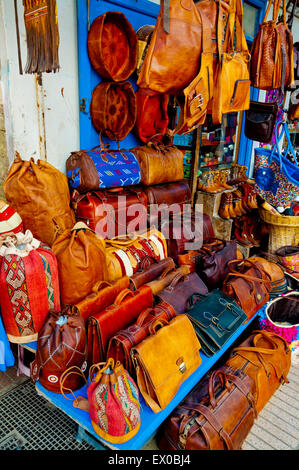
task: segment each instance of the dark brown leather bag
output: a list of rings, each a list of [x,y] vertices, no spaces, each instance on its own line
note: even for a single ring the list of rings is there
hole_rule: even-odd
[[[97,131],[106,135],[109,139],[119,141],[123,140],[131,131],[135,125],[137,113],[137,107],[136,96],[130,81],[120,83],[112,82],[101,82],[93,91],[90,106],[90,111],[92,123],[94,127]]]
[[[271,281],[271,277],[259,263],[254,263],[248,260],[232,260],[227,263],[228,273],[226,278],[223,283],[222,290],[225,293],[233,297],[238,304],[243,310],[247,316],[248,320],[267,302],[269,301],[269,294],[272,288]]]
[[[251,101],[249,109],[245,113],[245,136],[250,139],[260,142],[267,143],[271,142],[275,126],[278,109],[278,105],[276,102],[270,103],[264,103],[255,101]]]
[[[130,354],[131,348],[139,343],[148,336],[151,323],[156,320],[161,319],[169,321],[176,316],[176,313],[172,306],[163,301],[152,308],[148,308],[141,313],[134,324],[130,325],[127,329],[119,331],[110,339],[107,350],[107,358],[112,358],[116,361],[120,361],[128,372],[132,375],[136,372],[135,371]]]
[[[178,206],[177,210],[181,213],[184,204],[191,204],[191,192],[189,184],[183,180],[178,182],[159,184],[155,185],[141,188],[146,193],[147,199],[147,204],[149,208],[152,205],[156,205],[158,206],[164,204],[168,206],[177,204]]]
[[[257,415],[255,403],[255,382],[241,370],[232,367],[222,366],[205,377],[172,413],[163,426],[161,435],[158,442],[159,449],[164,451],[172,450],[240,450],[244,441],[253,425]]]
[[[284,338],[274,333],[262,330],[258,331],[253,331],[251,335],[237,347],[232,350],[231,354],[225,365],[243,370],[249,376],[253,379],[256,385],[256,391],[255,395],[256,407],[258,413],[261,411],[273,394],[281,384],[288,383],[287,377],[291,364],[291,350]]]
[[[134,291],[138,289],[141,286],[155,280],[160,277],[164,277],[170,272],[175,269],[175,264],[172,258],[168,257],[163,260],[159,261],[152,257],[145,257],[141,262],[137,272],[130,277],[130,289]]]
[[[47,389],[56,393],[61,393],[60,388],[60,378],[63,372],[72,366],[77,366],[84,372],[87,366],[86,357],[86,336],[85,323],[83,318],[76,307],[66,306],[60,311],[49,311],[43,325],[38,334],[36,358],[30,365],[31,373],[31,378],[34,382],[39,379],[41,384]],[[66,386],[74,391],[83,386],[84,382],[81,377],[75,375],[67,379]]]
[[[157,297],[160,301],[164,301],[173,306],[177,314],[182,314],[186,313],[189,299],[194,293],[207,294],[208,290],[204,283],[196,273],[191,273],[185,276],[178,274],[167,287],[158,293]]]
[[[199,251],[200,255],[198,258],[198,262],[196,265],[196,270],[210,291],[216,288],[221,288],[222,284],[228,273],[228,262],[237,258],[237,245],[235,240],[231,241],[226,241],[215,238],[213,239],[207,240]]]

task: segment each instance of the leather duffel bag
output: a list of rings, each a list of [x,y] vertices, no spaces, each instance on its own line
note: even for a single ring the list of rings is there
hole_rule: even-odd
[[[139,164],[141,173],[141,178],[140,183],[148,186],[168,182],[175,182],[184,179],[183,158],[183,152],[173,145],[166,146],[162,144],[149,142],[145,145],[136,147],[130,150],[135,156]]]
[[[97,191],[93,191],[83,194],[79,194],[75,189],[71,196],[72,204],[75,214],[76,220],[84,222],[89,227],[103,238],[108,239],[127,234],[133,231],[144,231],[147,227],[147,198],[145,193],[140,189],[122,188],[116,188]]]
[[[111,305],[89,317],[87,324],[87,346],[88,366],[105,361],[108,343],[111,337],[121,330],[126,328],[136,320],[141,312],[147,308],[153,306],[153,295],[151,289],[147,286],[143,286],[138,290],[133,292],[128,289],[123,289]]]
[[[183,266],[169,270],[165,270],[165,272],[163,272],[161,276],[160,276],[156,279],[147,283],[146,285],[150,287],[152,291],[154,296],[156,296],[163,290],[170,285],[173,280],[179,276],[179,277],[183,276],[187,276],[190,272],[190,267],[188,266]]]
[[[287,283],[283,269],[277,264],[273,262],[269,261],[262,257],[258,256],[253,256],[247,259],[256,264],[264,269],[269,275],[271,279],[271,289],[269,293],[270,299],[286,292],[288,289]]]
[[[50,310],[38,335],[36,356],[34,361],[30,364],[31,378],[35,383],[39,379],[41,384],[47,389],[56,393],[61,393],[60,388],[60,377],[70,366],[78,366],[84,373],[87,367],[86,356],[86,333],[84,320],[76,307],[66,306],[60,311]],[[76,390],[84,385],[84,380],[78,376],[73,376],[64,384],[72,390]]]
[[[124,330],[119,331],[111,338],[110,338],[107,350],[107,358],[112,358],[116,361],[120,361],[132,376],[135,372],[130,355],[131,348],[139,343],[149,335],[150,324],[157,319],[163,319],[169,321],[176,316],[176,313],[172,306],[166,302],[161,302],[153,308],[148,308],[142,312],[134,323]]]
[[[207,375],[177,407],[163,425],[158,441],[158,448],[163,451],[172,450],[240,450],[242,445],[253,425],[257,415],[254,397],[255,393],[255,382],[241,370],[225,366],[223,366]]]
[[[149,283],[160,278],[165,278],[166,275],[171,272],[175,269],[175,264],[172,258],[168,257],[158,262],[154,257],[147,257],[142,260],[139,266],[137,272],[130,277],[130,289],[134,291],[138,289],[141,286]]]
[[[224,292],[235,299],[238,304],[244,311],[249,321],[261,307],[269,301],[271,288],[271,277],[260,264],[251,262],[247,259],[245,260],[232,260],[228,262],[228,273],[226,278],[223,283],[222,290]]]
[[[145,192],[147,199],[147,203],[148,209],[149,211],[152,204],[158,206],[163,205],[172,206],[172,210],[176,212],[182,212],[184,204],[191,204],[191,192],[189,184],[183,180],[178,182],[159,184],[151,186],[146,186],[141,189]]]
[[[255,381],[256,387],[255,401],[258,414],[262,410],[268,401],[281,384],[289,383],[287,377],[291,364],[291,350],[285,339],[274,333],[261,330],[259,331],[253,331],[251,335],[237,347],[233,348],[231,354],[225,365],[244,370],[243,371]]]
[[[192,324],[185,314],[177,316],[168,322],[166,320],[158,319],[149,325],[149,336],[131,349],[131,356],[135,369],[138,387],[147,405],[156,413],[165,408],[174,397],[180,386],[200,365],[202,361],[199,352],[200,348],[200,344],[196,336]]]
[[[185,275],[178,273],[171,282],[168,286],[158,293],[157,297],[160,301],[164,301],[168,303],[173,306],[177,314],[181,314],[186,313],[188,305],[188,301],[191,296],[196,293],[207,294],[208,290],[206,286],[200,278],[196,273],[192,273]]]

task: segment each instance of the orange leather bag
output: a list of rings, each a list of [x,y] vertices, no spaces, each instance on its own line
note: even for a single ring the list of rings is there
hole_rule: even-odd
[[[250,89],[249,64],[250,56],[243,30],[243,11],[242,0],[233,0],[228,18],[224,43],[222,47],[222,35],[218,34],[217,40],[218,44],[219,59],[216,69],[214,80],[214,92],[212,110],[213,124],[220,124],[222,121],[222,114],[242,111],[249,109],[250,101]],[[223,24],[221,20],[222,10],[220,2],[220,10],[219,14],[220,22],[219,31],[223,30]]]
[[[183,160],[184,155],[183,152],[173,145],[166,145],[150,142],[143,146],[136,147],[130,150],[135,156],[139,164],[141,173],[141,183],[147,186],[168,182],[173,182],[181,180],[184,178]]]
[[[182,90],[194,79],[197,74],[199,69],[201,50],[201,20],[197,8],[192,0],[171,0],[170,2],[162,0],[161,7],[148,49],[141,69],[137,83],[141,88],[149,88],[160,93],[176,94]],[[169,4],[169,12],[167,7]]]
[[[233,350],[225,365],[241,370],[254,380],[256,385],[256,393],[255,397],[257,414],[261,411],[273,394],[281,384],[289,382],[287,377],[291,364],[291,350],[287,342],[280,336],[274,333],[262,330],[258,331],[253,331],[251,335],[243,342]]]
[[[62,304],[74,305],[91,293],[93,288],[97,282],[107,280],[108,276],[105,248],[105,241],[99,237],[83,223],[79,221],[71,230],[67,230],[60,236],[56,240],[52,248],[57,260]]]
[[[259,30],[253,41],[251,49],[251,60],[250,75],[252,86],[260,89],[267,90],[282,88],[286,86],[291,86],[294,80],[293,49],[293,38],[286,22],[286,1],[283,0],[283,22],[278,24],[277,21],[281,0],[269,1],[263,22],[259,26]],[[273,5],[273,11],[272,20],[266,21],[272,5]]]
[[[18,153],[10,169],[8,176],[4,184],[4,190],[7,201],[19,214],[23,222],[24,230],[30,230],[34,237],[51,247],[57,236],[67,229],[72,228],[75,222],[74,212],[70,209],[70,196],[67,178],[64,174],[45,161],[39,160],[35,163],[33,157],[28,161],[23,161]]]

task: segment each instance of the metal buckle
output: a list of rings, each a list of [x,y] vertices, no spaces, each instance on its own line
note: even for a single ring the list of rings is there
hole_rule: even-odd
[[[192,102],[198,98],[200,97],[199,104],[200,105],[197,105],[198,108],[204,104],[204,99],[202,94],[200,92],[199,94],[195,96],[192,100]]]

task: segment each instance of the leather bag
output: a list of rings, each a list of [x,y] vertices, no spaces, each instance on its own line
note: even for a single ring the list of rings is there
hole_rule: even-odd
[[[119,141],[123,140],[133,129],[136,121],[137,111],[137,107],[136,96],[133,87],[129,81],[119,83],[113,82],[102,82],[93,90],[91,98],[90,109],[91,121],[93,126],[97,131],[106,135],[109,139]]]
[[[162,183],[178,181],[184,179],[183,160],[184,155],[183,152],[173,145],[168,146],[156,143],[149,142],[146,145],[133,148],[130,150],[135,156],[139,164],[141,173],[141,178],[140,183],[148,186]]]
[[[145,232],[131,233],[130,236],[124,237],[116,237],[113,239],[105,241],[106,245],[105,251],[107,260],[108,278],[109,282],[114,281],[126,275],[130,277],[137,272],[144,258],[150,259],[154,258],[157,262],[167,258],[167,244],[165,238],[161,232],[160,232],[153,227]]]
[[[253,87],[265,90],[279,89],[287,86],[291,86],[294,79],[293,70],[293,42],[292,35],[285,22],[286,8],[286,2],[283,0],[283,23],[278,26],[277,21],[281,0],[268,1],[268,5],[263,22],[259,26],[259,30],[254,39],[251,49],[250,76]],[[272,20],[266,21],[272,5],[273,9]]]
[[[130,352],[133,347],[138,344],[149,335],[150,324],[158,319],[163,319],[169,321],[176,316],[176,312],[171,305],[165,302],[161,302],[153,308],[147,308],[140,314],[136,321],[126,329],[118,332],[111,338],[110,338],[107,350],[107,358],[112,358],[116,361],[119,361],[131,375],[135,374],[134,367],[131,358]]]
[[[168,129],[169,119],[167,111],[168,103],[168,96],[165,94],[160,94],[148,89],[139,88],[136,93],[137,111],[136,121],[134,130],[142,142],[148,143],[147,142],[151,141],[154,136],[160,142]]]
[[[246,137],[252,140],[264,143],[270,143],[272,139],[277,116],[278,108],[278,104],[275,102],[269,103],[265,103],[254,101],[250,101],[249,109],[245,113],[245,124],[244,131]]]
[[[215,238],[214,239],[210,239],[203,243],[203,245],[200,250],[200,255],[198,258],[198,262],[196,265],[196,270],[210,291],[216,288],[220,288],[228,273],[228,262],[236,258],[237,252],[236,240],[228,241]]]
[[[64,174],[45,161],[39,160],[35,163],[33,157],[28,161],[23,161],[18,153],[10,169],[4,184],[4,190],[7,202],[14,210],[18,212],[23,222],[24,231],[28,230],[32,232],[33,236],[37,239],[51,247],[57,236],[67,229],[72,228],[75,222],[75,217],[70,205],[70,196],[67,178]]]
[[[161,301],[166,302],[173,306],[177,314],[183,314],[187,312],[189,298],[195,293],[207,294],[208,290],[204,283],[196,273],[191,273],[184,276],[178,273],[171,282],[168,286],[158,293],[157,298]]]
[[[178,182],[159,184],[151,186],[145,186],[141,189],[146,193],[147,199],[148,210],[150,210],[151,205],[155,205],[159,206],[163,204],[168,206],[172,206],[172,210],[176,208],[175,206],[177,205],[177,212],[182,212],[184,204],[191,204],[191,192],[190,187],[188,183],[182,180],[183,181],[176,181]]]
[[[261,267],[268,273],[271,279],[271,289],[269,293],[270,299],[284,293],[288,290],[287,283],[284,273],[283,269],[275,263],[269,261],[264,258],[258,256],[254,256],[247,259]]]
[[[60,311],[53,310],[49,311],[41,328],[38,335],[36,356],[34,361],[30,364],[31,374],[31,378],[35,383],[38,379],[43,387],[52,392],[60,393],[60,379],[62,375],[69,367],[74,366],[78,367],[83,373],[86,369],[87,365],[86,358],[86,333],[84,321],[76,307],[66,306]],[[77,390],[83,386],[84,382],[80,376],[73,376],[66,381],[65,385],[73,390]]]
[[[228,274],[223,283],[222,291],[234,298],[247,315],[248,320],[252,318],[259,309],[261,309],[264,304],[269,301],[269,294],[271,290],[271,277],[260,264],[252,262],[248,260],[231,260],[228,264]]]
[[[250,56],[243,30],[243,9],[242,0],[233,0],[227,22],[225,39],[223,46],[220,34],[217,37],[219,60],[216,68],[214,80],[214,89],[212,111],[213,124],[221,124],[223,114],[242,111],[248,109],[250,104],[250,89],[249,64]],[[222,23],[221,18],[221,2],[220,5],[219,22]],[[220,25],[217,29],[221,30]]]
[[[134,225],[134,231],[145,230],[147,227],[147,198],[145,193],[138,189],[125,188],[121,187],[99,191],[93,191],[83,194],[79,194],[75,189],[72,194],[72,206],[75,214],[76,220],[84,222],[87,226],[100,235],[103,239],[109,239],[126,234],[133,231],[129,229]]]
[[[13,343],[28,343],[37,340],[38,334],[50,309],[60,309],[60,289],[59,285],[57,261],[53,252],[50,248],[33,237],[32,233],[28,230],[24,233],[18,233],[0,237],[0,305],[4,327],[9,341]]]
[[[183,266],[176,268],[168,271],[168,270],[163,273],[160,277],[154,280],[147,283],[146,285],[148,285],[151,289],[154,296],[156,296],[164,289],[170,285],[174,278],[175,278],[179,275],[180,276],[185,276],[189,274],[190,272],[190,267],[188,266]]]
[[[233,298],[225,294],[218,289],[214,289],[211,293],[204,295],[197,293],[190,297],[187,309],[187,315],[194,327],[198,338],[200,342],[202,351],[206,356],[210,357],[218,352],[237,330],[247,319],[246,315]]]
[[[232,352],[225,365],[240,369],[255,381],[256,387],[256,392],[255,399],[257,414],[261,411],[271,397],[281,384],[285,383],[289,383],[287,377],[291,364],[291,350],[287,342],[283,338],[276,334],[262,330],[257,331],[253,331],[251,335],[237,347],[233,348]]]
[[[84,224],[80,221],[70,230],[66,230],[55,242],[52,249],[57,259],[61,297],[62,304],[74,305],[91,293],[93,288],[97,282],[107,280],[108,276],[108,272],[105,249],[105,241],[100,238]]]
[[[163,426],[158,445],[160,450],[166,451],[173,450],[187,451],[192,450],[241,450],[242,445],[253,425],[257,416],[254,398],[255,394],[255,382],[241,370],[226,366],[222,366],[207,375],[178,406],[170,415]]]
[[[141,177],[139,165],[135,157],[132,153],[125,150],[110,150],[101,143],[100,148],[96,147],[89,151],[84,150],[72,152],[66,162],[66,171],[70,188],[76,190],[80,193],[107,188],[112,188],[138,184]],[[117,162],[118,169],[114,168]]]
[[[113,283],[110,283],[106,281],[100,281],[94,285],[90,294],[75,305],[86,323],[90,316],[94,315],[100,312],[113,303],[116,298],[120,292],[129,287],[129,279],[126,275]]]
[[[131,349],[131,355],[136,374],[138,387],[147,405],[156,413],[165,408],[174,397],[180,386],[200,365],[202,361],[199,352],[200,346],[191,323],[185,315],[178,315],[169,322],[160,319],[150,325],[149,336]]]
[[[66,399],[71,400],[70,393],[74,395],[73,407],[89,412],[91,423],[96,433],[105,440],[114,444],[120,444],[125,442],[135,436],[141,425],[140,414],[139,391],[134,381],[129,374],[119,362],[115,364],[112,358],[105,363],[95,364],[90,371],[90,381],[89,383],[78,367],[70,367],[63,375],[60,382],[61,392]],[[75,375],[84,378],[87,386],[87,398],[80,396],[76,397],[70,387],[66,387],[65,383],[70,377]]]
[[[119,293],[114,302],[103,310],[89,317],[87,324],[87,346],[88,364],[90,366],[99,362],[105,361],[107,349],[110,338],[123,329],[135,322],[141,312],[147,308],[153,306],[153,295],[151,289],[147,286],[143,286],[138,290],[134,292],[128,289],[125,289]]]
[[[158,262],[155,258],[145,257],[142,261],[139,266],[137,272],[130,277],[130,289],[134,291],[138,289],[141,285],[147,284],[159,278],[164,278],[167,274],[175,269],[175,264],[172,258],[168,257]]]
[[[123,13],[116,11],[108,11],[95,19],[91,25],[88,35],[87,46],[89,58],[92,66],[100,76],[107,80],[116,82],[120,82],[128,79],[135,70],[137,63],[137,36],[132,26]]]

